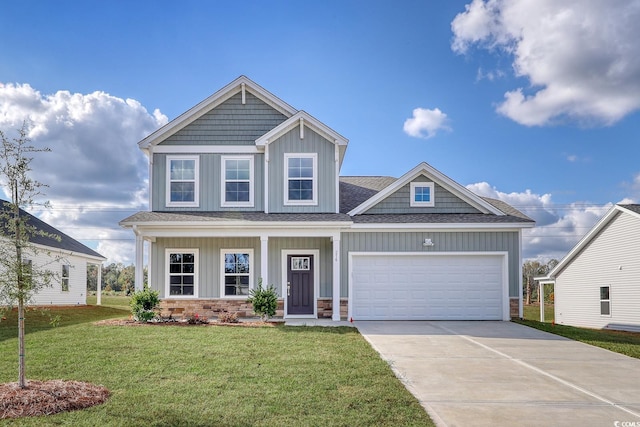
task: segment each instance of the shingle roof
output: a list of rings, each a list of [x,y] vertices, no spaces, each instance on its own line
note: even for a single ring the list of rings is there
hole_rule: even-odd
[[[471,223],[498,224],[533,222],[533,220],[510,215],[500,215],[477,213],[479,214],[457,214],[435,213],[424,213],[420,214],[366,214],[356,215],[352,217],[353,222],[357,224],[362,223],[382,223],[405,224],[418,224],[422,223],[443,224]]]
[[[143,211],[135,214],[121,221],[120,224],[124,225],[143,222],[216,222],[222,224],[229,222],[245,221],[248,222],[338,222],[342,221],[350,222],[351,220],[349,216],[345,214],[327,213],[280,213],[266,214],[263,212],[235,212],[231,211],[219,212],[201,212],[193,211],[171,212],[149,212]]]
[[[636,213],[640,214],[640,204],[617,204],[621,207]]]
[[[71,252],[88,255],[94,257],[106,259],[102,255],[86,246],[64,233],[51,226],[38,218],[21,209],[20,210],[20,215],[27,219],[27,223],[38,231],[42,231],[45,235],[36,234],[28,240],[32,243]],[[10,211],[10,205],[5,200],[0,200],[0,209],[6,212]],[[6,224],[0,216],[0,230],[6,230]],[[52,235],[59,236],[60,240],[50,237]]]
[[[346,176],[340,178],[340,212],[346,214],[373,196],[380,191],[396,181],[396,178],[385,176]]]

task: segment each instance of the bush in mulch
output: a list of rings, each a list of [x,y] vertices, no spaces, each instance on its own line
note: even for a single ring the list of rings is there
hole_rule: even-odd
[[[22,389],[15,383],[0,384],[0,419],[33,416],[50,415],[66,411],[78,410],[105,403],[110,393],[105,387],[82,382],[58,380],[42,381],[31,380],[27,382],[27,387]]]

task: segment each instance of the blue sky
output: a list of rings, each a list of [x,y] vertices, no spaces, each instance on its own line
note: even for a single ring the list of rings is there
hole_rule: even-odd
[[[640,55],[639,2],[619,0],[613,9],[608,2],[561,1],[511,2],[498,1],[334,1],[312,2],[276,1],[26,1],[3,1],[0,31],[0,129],[16,129],[24,117],[31,117],[33,142],[51,147],[54,153],[34,162],[36,177],[50,185],[47,195],[54,207],[41,218],[102,252],[111,261],[130,263],[134,255],[132,235],[117,226],[118,220],[146,207],[146,161],[135,143],[168,120],[173,119],[243,73],[297,109],[303,109],[350,140],[342,175],[401,175],[423,160],[458,182],[483,195],[504,199],[536,219],[539,225],[523,238],[526,258],[562,257],[615,202],[640,202]]]

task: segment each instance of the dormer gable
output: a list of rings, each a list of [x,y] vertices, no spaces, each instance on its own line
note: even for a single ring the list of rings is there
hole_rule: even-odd
[[[455,210],[446,213],[478,213],[500,215],[506,215],[502,211],[426,163],[422,162],[381,191],[347,213],[351,216],[372,213],[382,213],[377,210],[388,209],[392,205],[400,206],[404,213],[444,212],[437,205],[438,200],[448,199],[450,204],[452,199],[459,201]],[[389,206],[383,205],[387,202]]]

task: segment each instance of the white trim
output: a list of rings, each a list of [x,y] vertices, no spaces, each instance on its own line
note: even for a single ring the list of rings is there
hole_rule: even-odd
[[[439,231],[493,231],[497,230],[504,231],[517,231],[523,228],[533,228],[535,223],[532,222],[528,223],[396,223],[353,223],[348,231],[351,232],[360,232],[375,231],[380,232],[387,231],[391,232],[400,230],[407,231],[424,231],[425,229]]]
[[[286,206],[317,206],[318,192],[318,160],[317,162],[318,154],[316,153],[284,153],[284,199],[283,204]],[[312,192],[312,200],[289,200],[289,192],[288,188],[289,182],[289,160],[297,158],[306,159],[311,158],[313,163]]]
[[[334,178],[335,180],[335,213],[340,213],[340,175],[339,177],[340,171],[340,148],[337,144],[334,147],[334,162],[335,174]]]
[[[166,156],[165,187],[166,185],[165,194],[165,207],[199,207],[199,189],[200,185],[199,166],[200,161],[199,156]],[[194,202],[171,202],[171,162],[178,160],[193,160],[195,165],[194,168]]]
[[[602,285],[598,287],[599,297],[598,302],[599,300],[599,305],[598,309],[600,317],[604,317],[608,318],[612,317],[612,304],[611,291],[612,286],[609,284],[607,285]],[[606,287],[609,289],[609,299],[602,300],[601,296],[601,288],[603,288]],[[602,302],[608,302],[609,304],[609,314],[602,314]]]
[[[266,145],[264,153],[264,176],[263,183],[264,181],[263,196],[264,211],[267,215],[270,211],[269,206],[269,164],[270,160],[269,155],[269,147]]]
[[[263,151],[254,145],[158,145],[153,148],[153,153],[168,154],[257,154]]]
[[[351,216],[363,213],[419,176],[424,176],[436,182],[450,192],[484,213],[492,213],[496,215],[504,215],[506,214],[495,207],[463,186],[454,181],[425,162],[422,162],[387,187],[376,194],[349,212]]]
[[[435,186],[433,182],[410,182],[410,207],[435,207]],[[429,201],[415,201],[415,191],[417,187],[428,187],[430,190],[429,197]]]
[[[301,110],[297,112],[282,123],[255,140],[256,146],[260,147],[270,144],[286,133],[298,126],[305,126],[317,133],[328,141],[337,145],[345,146],[349,143],[347,139],[306,112]],[[304,134],[302,128],[301,131],[301,138]]]
[[[509,255],[507,251],[492,251],[484,252],[472,251],[466,252],[462,251],[444,252],[401,252],[394,251],[390,252],[349,252],[348,257],[348,319],[352,319],[353,313],[353,258],[360,256],[453,256],[502,256],[502,320],[505,321],[510,321],[509,308],[510,303],[509,286],[508,261]]]
[[[260,86],[245,76],[241,76],[217,91],[213,94],[170,122],[138,142],[139,148],[146,151],[150,146],[154,146],[176,132],[185,127],[214,108],[241,91],[241,85],[245,83],[245,89],[261,100],[280,112],[288,118],[295,114],[297,110]]]
[[[331,238],[333,254],[332,271],[332,321],[341,321],[340,311],[340,307],[341,275],[341,240],[339,235]]]
[[[193,299],[198,298],[199,292],[199,248],[165,248],[165,286],[164,299]],[[194,255],[194,295],[170,295],[170,268],[169,270],[170,260],[169,258],[171,253],[182,253],[180,254],[191,253]]]
[[[221,169],[221,207],[254,207],[254,189],[255,185],[254,174],[254,156],[230,155],[223,155],[221,158],[220,171]],[[226,160],[249,160],[249,201],[245,202],[230,202],[226,201]]]
[[[253,278],[255,274],[254,268],[255,266],[254,250],[251,248],[222,248],[220,251],[220,299],[247,299],[250,295],[231,295],[229,296],[225,295],[225,270],[224,266],[225,262],[225,254],[230,253],[238,254],[239,253],[245,253],[249,255],[249,271],[248,275],[249,279],[249,290],[254,289],[254,282]]]
[[[317,304],[319,292],[319,284],[320,280],[319,276],[320,266],[320,253],[319,249],[281,249],[281,292],[284,302],[284,318],[317,318]],[[290,255],[308,255],[314,257],[314,290],[313,315],[288,315],[287,298],[287,282],[288,268],[287,257]]]

